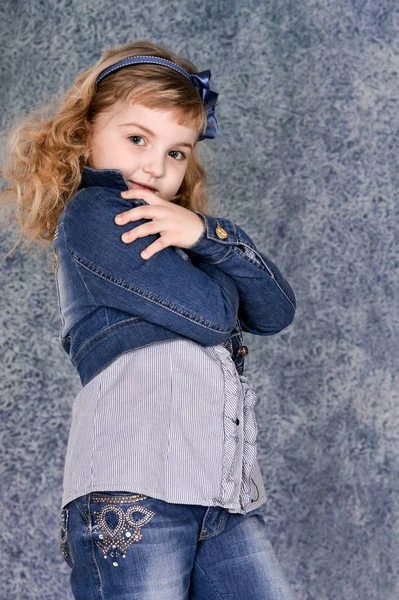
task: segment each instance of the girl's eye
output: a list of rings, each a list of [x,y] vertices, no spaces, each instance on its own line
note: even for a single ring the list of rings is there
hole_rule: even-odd
[[[144,139],[142,136],[138,135],[132,135],[134,136],[129,136],[128,140],[132,140],[132,142],[134,145],[138,145],[135,140],[139,139],[144,140]],[[180,151],[172,150],[171,153],[176,153],[181,155],[181,158],[180,158],[175,159],[179,161],[187,159],[184,153]]]
[[[181,158],[176,160],[184,160],[186,157],[183,152],[179,151],[176,151],[174,150],[170,152],[175,153],[177,153],[181,155],[183,157]]]
[[[139,135],[132,135],[134,136],[130,136],[129,139],[132,140],[139,139],[137,138],[143,139],[143,137]],[[134,143],[136,142],[132,142],[136,145],[138,145]]]

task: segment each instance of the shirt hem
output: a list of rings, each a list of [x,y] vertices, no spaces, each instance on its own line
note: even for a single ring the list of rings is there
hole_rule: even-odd
[[[135,486],[120,484],[97,484],[72,492],[64,493],[61,502],[61,509],[66,507],[68,503],[92,492],[106,491],[110,492],[115,491],[123,491],[145,495],[168,503],[183,504],[206,506],[215,506],[214,498],[205,499],[201,500],[193,498],[186,498],[183,500],[179,499],[175,496],[168,497],[167,495],[157,490],[149,488],[146,486],[135,485]],[[263,495],[255,501],[250,503],[243,508],[237,505],[237,502],[230,502],[223,505],[219,503],[215,505],[226,509],[229,512],[234,513],[245,514],[257,508],[267,500],[267,495]]]

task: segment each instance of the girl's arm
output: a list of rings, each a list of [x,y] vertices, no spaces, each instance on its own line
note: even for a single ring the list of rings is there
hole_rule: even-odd
[[[237,288],[233,280],[221,271],[214,270],[207,273],[186,261],[171,247],[167,247],[146,260],[140,256],[142,251],[160,236],[156,234],[139,237],[130,244],[125,244],[121,239],[121,234],[146,222],[144,218],[119,227],[114,221],[115,215],[146,202],[142,200],[127,200],[121,197],[118,190],[100,187],[90,187],[81,190],[69,201],[59,219],[55,245],[64,248],[86,290],[88,305],[106,306],[124,311],[174,331],[205,346],[225,342],[236,324],[239,300]]]
[[[293,290],[276,265],[256,248],[255,244],[244,230],[228,219],[213,217],[194,211],[204,219],[205,228],[202,234],[193,246],[185,249],[193,264],[208,274],[218,270],[225,273],[234,280],[239,294],[239,306],[238,315],[243,331],[259,335],[272,335],[287,327],[293,320],[296,307],[296,299]]]

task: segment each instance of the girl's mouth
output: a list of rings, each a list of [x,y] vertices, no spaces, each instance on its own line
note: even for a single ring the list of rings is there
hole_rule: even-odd
[[[157,191],[149,186],[148,186],[133,182],[129,180],[132,185],[134,188],[143,189],[147,189],[154,192]]]

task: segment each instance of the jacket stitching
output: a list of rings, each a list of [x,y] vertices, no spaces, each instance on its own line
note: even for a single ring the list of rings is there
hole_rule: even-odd
[[[85,342],[73,356],[72,358],[75,359],[82,350],[99,336],[101,336],[104,332],[109,330],[122,324],[138,320],[142,320],[141,317],[133,317],[131,318],[122,320],[112,324],[106,326],[100,330],[95,333],[97,334],[94,335]]]
[[[82,258],[69,247],[68,249],[74,262],[93,274],[98,277],[132,293],[136,294],[175,313],[201,325],[213,331],[217,331],[223,333],[229,333],[230,329],[225,329],[222,327],[201,318],[196,317],[191,313],[185,311],[176,306],[170,304],[164,300],[150,293],[135,287],[122,280],[116,278],[104,271],[93,268],[90,262]]]
[[[259,264],[255,259],[253,259],[246,254],[242,252],[236,255],[239,256],[240,260],[243,260],[247,262],[249,261],[262,272],[265,272]],[[288,295],[285,292],[274,276],[274,278],[270,277],[270,278],[283,294],[284,296],[289,302],[293,308],[297,308],[296,307],[292,302]],[[271,272],[269,266],[268,268],[266,264],[267,272]],[[261,256],[262,263],[265,263],[264,262]]]

